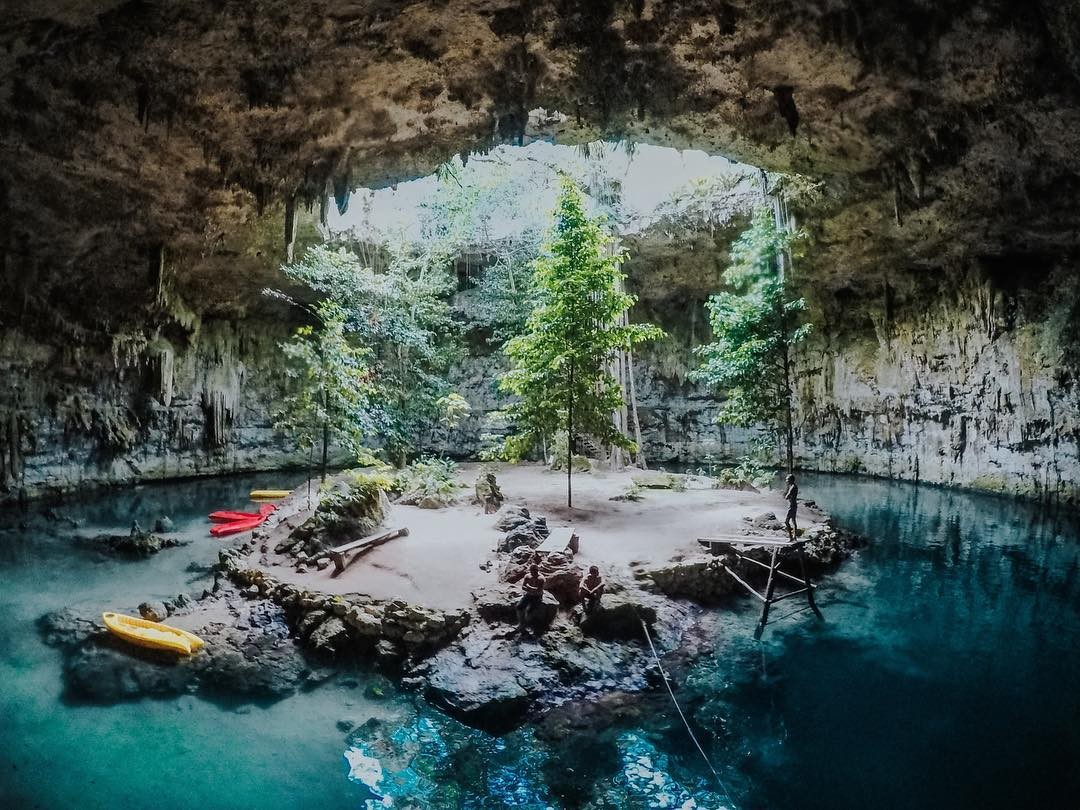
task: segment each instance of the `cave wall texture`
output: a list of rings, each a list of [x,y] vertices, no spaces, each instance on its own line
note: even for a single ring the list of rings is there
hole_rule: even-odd
[[[773,170],[797,172],[823,182],[823,196],[797,212],[814,246],[798,270],[820,326],[805,358],[800,453],[802,464],[1070,499],[1077,497],[1076,199],[1080,188],[1080,19],[1077,0],[914,0],[666,0],[354,0],[7,0],[0,24],[0,327],[5,389],[1,402],[4,499],[90,480],[116,481],[274,464],[289,455],[267,428],[275,345],[290,318],[260,293],[282,283],[280,260],[303,244],[328,194],[346,206],[349,187],[390,183],[425,174],[453,154],[532,136],[573,143],[604,137],[703,149]],[[711,406],[689,389],[660,404],[659,389],[678,376],[657,373],[657,419],[679,424]],[[174,398],[160,397],[161,342],[172,345]],[[669,285],[669,264],[662,264],[652,288]],[[566,117],[529,115],[536,108],[561,111]]]

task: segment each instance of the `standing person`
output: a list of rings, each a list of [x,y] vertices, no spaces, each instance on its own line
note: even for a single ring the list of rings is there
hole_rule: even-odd
[[[794,475],[788,474],[786,478],[787,489],[784,495],[785,500],[787,500],[789,505],[784,524],[792,540],[794,540],[798,531],[796,518],[799,490]]]
[[[517,604],[516,609],[519,625],[523,630],[534,609],[542,605],[545,580],[540,574],[538,565],[534,563],[530,567],[529,572],[522,581],[524,594]]]

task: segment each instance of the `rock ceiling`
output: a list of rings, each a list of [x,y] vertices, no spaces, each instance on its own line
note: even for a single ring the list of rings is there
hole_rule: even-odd
[[[161,267],[199,307],[234,307],[272,278],[284,244],[286,214],[357,185],[387,184],[427,173],[452,154],[521,138],[536,107],[567,114],[544,133],[568,144],[604,136],[703,149],[771,169],[797,172],[825,182],[826,196],[803,216],[817,240],[814,270],[825,286],[844,287],[887,267],[920,272],[977,256],[1004,257],[1014,273],[1078,243],[1075,202],[1080,192],[1080,3],[1039,0],[1022,4],[989,0],[734,0],[728,3],[699,0],[430,0],[169,0],[7,0],[0,31],[0,316],[8,323],[47,309],[89,320],[148,305],[161,282]]]

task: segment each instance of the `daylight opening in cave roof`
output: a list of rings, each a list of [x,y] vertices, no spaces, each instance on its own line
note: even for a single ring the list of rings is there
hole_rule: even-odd
[[[1080,0],[805,0],[3,0],[0,32],[0,809],[220,808],[622,810],[938,810],[1077,807],[1080,786],[1080,172]]]

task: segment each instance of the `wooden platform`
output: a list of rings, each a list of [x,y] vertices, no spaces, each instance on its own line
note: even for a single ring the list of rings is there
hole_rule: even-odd
[[[555,552],[576,554],[579,549],[579,539],[571,526],[570,528],[554,529],[540,545],[534,549],[535,553],[544,555]]]

